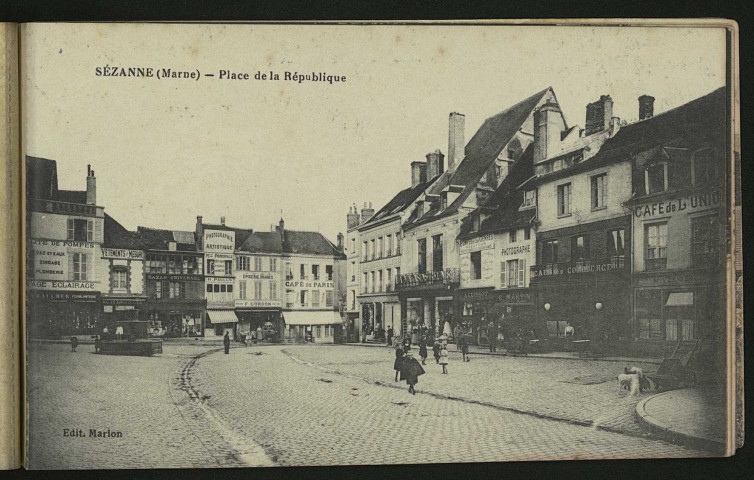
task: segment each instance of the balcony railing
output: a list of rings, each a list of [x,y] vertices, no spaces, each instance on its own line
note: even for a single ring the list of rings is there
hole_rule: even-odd
[[[435,271],[423,273],[410,273],[398,275],[395,281],[395,289],[401,289],[429,285],[441,284],[456,285],[460,283],[460,269],[445,269],[440,271]]]
[[[626,271],[628,265],[624,256],[619,257],[612,257],[586,260],[574,262],[562,262],[549,264],[535,265],[530,267],[530,271],[531,279],[542,277],[560,276],[565,275],[596,274],[610,272]]]
[[[645,259],[646,265],[646,270],[649,271],[665,270],[667,267],[667,258],[655,258],[651,259]]]

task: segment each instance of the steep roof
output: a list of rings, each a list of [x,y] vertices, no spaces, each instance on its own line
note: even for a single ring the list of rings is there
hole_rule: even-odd
[[[26,155],[26,193],[27,199],[39,199],[50,200],[54,198],[58,190],[56,161]]]
[[[406,188],[393,197],[390,201],[379,210],[366,222],[359,226],[369,226],[374,224],[383,219],[400,212],[411,206],[416,199],[436,180],[443,174],[441,174],[426,182],[420,183],[413,187]]]
[[[712,92],[675,108],[646,119],[621,127],[613,137],[606,140],[597,154],[586,160],[569,168],[537,176],[526,182],[526,187],[532,187],[541,183],[572,175],[618,161],[627,160],[631,155],[673,142],[674,147],[700,145],[708,141],[725,142],[725,136],[727,105],[726,87],[722,87]],[[677,142],[682,138],[682,145]]]
[[[135,232],[129,231],[109,215],[105,212],[104,221],[104,241],[102,246],[108,248],[139,249],[143,249],[144,246],[139,235]]]
[[[87,191],[58,190],[54,198],[56,201],[72,203],[83,204],[87,204]]]
[[[234,237],[235,241],[234,249],[239,249],[246,241],[253,231],[252,229],[247,229],[230,227],[225,225],[217,224],[207,224],[203,223],[202,225],[205,230],[214,230],[231,231],[235,233]]]
[[[283,245],[281,236],[279,232],[275,231],[276,232],[254,232],[247,236],[246,240],[244,242],[238,249],[239,251],[253,253],[283,253]]]
[[[410,228],[452,215],[457,212],[474,190],[479,181],[534,110],[538,104],[552,87],[548,87],[486,120],[466,145],[464,158],[453,172],[446,172],[431,189],[430,193],[438,194],[448,185],[458,185],[464,188],[463,192],[448,206],[440,212],[439,205],[433,205],[422,217],[417,219],[414,211],[405,224],[405,228]]]
[[[346,257],[338,251],[336,246],[320,233],[316,232],[288,230],[286,229],[284,233],[285,240],[283,244],[283,249],[284,253],[289,253],[311,255],[325,255],[341,257]]]
[[[167,250],[169,242],[176,242],[176,249],[179,251],[197,251],[196,242],[190,243],[181,243],[177,242],[173,230],[157,229],[140,226],[137,228],[137,232],[146,249]],[[187,235],[180,235],[187,237],[189,233],[193,239],[195,232],[184,231],[179,232]]]

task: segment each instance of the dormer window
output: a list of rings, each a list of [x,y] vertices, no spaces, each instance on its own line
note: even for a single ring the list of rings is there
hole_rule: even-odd
[[[476,212],[472,214],[472,229],[473,231],[477,231],[480,229],[480,225],[481,221],[480,214]]]
[[[712,149],[706,149],[695,152],[692,165],[692,182],[694,186],[699,187],[713,184],[715,180],[715,175],[712,155],[713,155]]]
[[[645,170],[645,188],[646,194],[650,194],[667,191],[668,187],[667,163],[663,162],[659,162],[647,166]]]
[[[524,201],[522,205],[522,208],[533,207],[536,205],[536,190],[526,190],[524,196]]]
[[[177,246],[176,242],[172,241],[171,241],[169,242],[168,243],[168,250],[171,251],[175,251],[177,250]]]
[[[514,160],[515,158],[515,152],[516,154],[515,148],[511,147],[510,146],[507,150],[507,158],[511,160]]]
[[[417,203],[417,218],[419,218],[423,216],[424,214],[424,202],[422,201],[418,202]]]
[[[440,200],[440,211],[442,211],[446,209],[447,207],[447,192],[443,192],[441,195]]]

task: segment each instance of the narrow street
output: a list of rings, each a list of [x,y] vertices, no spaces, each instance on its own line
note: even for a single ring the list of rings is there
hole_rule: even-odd
[[[232,349],[229,355],[208,347],[167,345],[162,356],[150,358],[94,355],[86,344],[74,355],[66,345],[33,345],[29,353],[37,370],[30,372],[31,422],[35,452],[45,453],[30,460],[36,468],[104,468],[272,466],[490,461],[614,457],[687,457],[707,454],[651,438],[640,430],[630,413],[639,398],[627,398],[607,376],[622,364],[526,358],[477,357],[465,365],[452,355],[448,375],[441,375],[438,366],[428,363],[415,396],[409,394],[404,384],[393,381],[391,349],[334,346],[264,346]],[[123,433],[119,438],[90,438],[89,429]],[[84,438],[64,437],[63,430],[84,429]],[[33,401],[34,396],[45,396],[47,402]],[[98,419],[84,425],[87,416]]]

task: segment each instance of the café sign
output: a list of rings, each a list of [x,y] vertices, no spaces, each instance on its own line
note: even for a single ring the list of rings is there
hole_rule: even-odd
[[[709,193],[692,195],[683,197],[676,199],[634,206],[633,213],[636,218],[652,218],[658,216],[674,215],[682,212],[687,213],[693,212],[700,209],[719,206],[721,203],[721,196],[717,191]]]
[[[286,287],[307,288],[319,288],[330,289],[334,288],[334,282],[330,282],[324,281],[325,282],[315,281],[286,281],[285,284]]]

